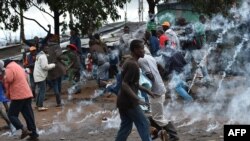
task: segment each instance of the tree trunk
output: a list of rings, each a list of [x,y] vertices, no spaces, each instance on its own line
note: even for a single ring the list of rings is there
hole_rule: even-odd
[[[23,14],[23,10],[21,6],[20,7],[20,39],[25,39],[24,28],[24,23]]]
[[[149,8],[148,14],[150,15],[151,14],[155,14],[155,1],[153,0],[147,0]]]
[[[70,18],[69,24],[69,28],[73,28],[74,23],[73,22],[73,16],[71,12],[69,10],[69,20]]]
[[[59,22],[60,18],[60,15],[59,10],[54,10],[54,33],[60,37],[60,20]]]

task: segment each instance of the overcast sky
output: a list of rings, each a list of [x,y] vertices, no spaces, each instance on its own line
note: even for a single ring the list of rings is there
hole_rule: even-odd
[[[37,8],[33,7],[23,14],[27,17],[36,19],[39,23],[45,27],[47,27],[48,24],[52,24],[52,28],[54,28],[53,20],[51,17],[44,13],[40,12]],[[25,35],[28,40],[28,38],[32,38],[35,36],[43,37],[46,36],[46,32],[34,22],[33,21],[25,20],[24,19],[25,29]],[[138,10],[138,0],[131,0],[131,2],[127,4],[127,15],[128,21],[139,21]],[[3,40],[10,36],[11,33],[12,39],[19,39],[19,35],[20,33],[19,29],[17,32],[2,31],[1,29],[0,36],[0,40]],[[144,17],[144,21],[147,20],[147,16],[148,6],[146,1],[144,0],[143,3],[144,11],[143,13]],[[117,21],[124,21],[124,17],[126,8],[122,9],[119,9],[119,13],[121,17],[122,18]],[[63,20],[63,18],[60,19]],[[113,21],[108,21],[111,22]],[[53,29],[52,30],[53,33]]]

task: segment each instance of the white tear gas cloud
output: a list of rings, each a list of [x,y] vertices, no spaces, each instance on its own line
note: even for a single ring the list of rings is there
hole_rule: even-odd
[[[191,126],[195,128],[201,121],[206,121],[206,125],[202,127],[205,131],[210,132],[222,128],[224,124],[246,124],[250,122],[249,115],[250,101],[249,92],[250,94],[249,83],[249,74],[250,70],[248,57],[250,48],[249,43],[249,25],[250,21],[249,14],[249,1],[244,1],[241,7],[235,11],[238,13],[230,13],[232,14],[240,14],[240,19],[237,21],[223,17],[222,15],[216,15],[207,23],[207,27],[212,31],[216,32],[220,41],[217,40],[212,43],[207,43],[207,51],[210,50],[208,57],[208,65],[209,71],[218,70],[215,74],[210,74],[212,78],[212,84],[205,87],[198,87],[196,91],[196,97],[197,101],[191,103],[185,104],[176,101],[176,96],[170,100],[165,107],[165,117],[178,124],[178,127]],[[241,26],[248,23],[247,30],[242,30]],[[174,90],[170,90],[171,95],[177,95]],[[233,71],[237,75],[231,75]]]

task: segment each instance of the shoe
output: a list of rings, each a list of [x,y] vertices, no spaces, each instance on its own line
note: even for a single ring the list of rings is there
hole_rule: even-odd
[[[38,107],[38,109],[37,107],[38,111],[45,111],[49,109],[45,107]]]
[[[30,131],[26,128],[22,130],[22,135],[21,133],[20,139],[23,139],[32,133],[31,131]]]
[[[56,107],[59,108],[63,107],[63,104],[57,104]]]
[[[34,136],[31,136],[25,140],[29,141],[39,141],[39,138]]]
[[[168,135],[166,131],[167,130],[160,130],[159,133],[160,131],[159,135],[160,133],[160,137],[162,141],[168,141]]]

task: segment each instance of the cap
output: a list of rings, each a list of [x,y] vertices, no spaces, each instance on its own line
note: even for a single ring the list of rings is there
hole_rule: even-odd
[[[170,27],[170,23],[166,21],[162,23],[162,26],[166,26]]]
[[[36,49],[36,47],[35,46],[31,46],[29,49],[29,51],[35,51]]]
[[[4,67],[4,61],[0,60],[0,72],[4,71],[5,70]]]
[[[70,44],[66,46],[74,50],[77,50],[77,48],[74,44]]]

